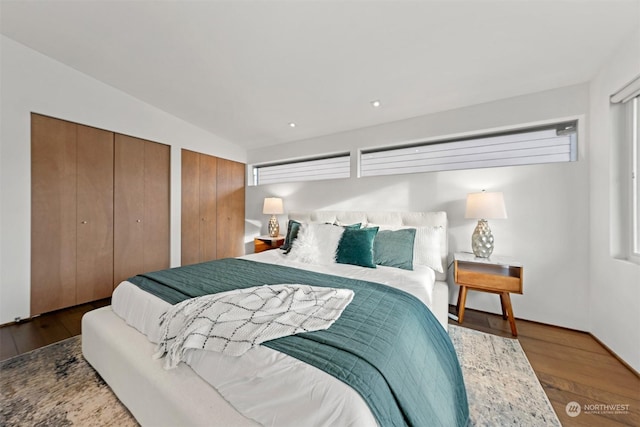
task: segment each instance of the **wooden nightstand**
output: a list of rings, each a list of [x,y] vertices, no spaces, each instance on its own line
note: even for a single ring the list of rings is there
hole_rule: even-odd
[[[522,264],[506,257],[494,256],[488,259],[475,257],[473,253],[454,253],[454,282],[460,286],[457,308],[459,324],[463,322],[467,291],[472,290],[495,293],[500,295],[503,318],[509,320],[510,325],[513,336],[518,336],[509,293],[523,294],[523,268]]]
[[[285,238],[284,236],[271,237],[267,235],[259,236],[254,239],[254,253],[257,253],[272,249],[278,248],[284,244]]]

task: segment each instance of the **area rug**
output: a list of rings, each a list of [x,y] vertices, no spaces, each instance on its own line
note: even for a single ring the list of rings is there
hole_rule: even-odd
[[[0,362],[0,426],[137,426],[136,421],[100,377],[83,358],[81,352],[81,337],[77,336],[43,348]],[[472,426],[561,426],[522,349],[517,340],[504,338],[450,325],[449,332],[459,357],[467,389]]]
[[[471,424],[475,426],[562,426],[550,402],[538,380],[522,348],[516,339],[505,338],[449,324],[449,334],[456,350],[458,356],[466,386],[470,412]]]
[[[4,361],[0,363],[0,388],[2,399],[0,403],[0,426],[138,426],[137,422],[115,396],[109,387],[85,360],[81,353],[81,337],[77,336],[65,340]]]

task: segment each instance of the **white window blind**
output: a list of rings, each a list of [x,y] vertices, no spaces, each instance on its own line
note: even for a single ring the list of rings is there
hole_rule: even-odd
[[[289,182],[333,179],[350,177],[350,156],[348,153],[324,158],[267,165],[254,166],[254,185]]]
[[[360,176],[370,176],[479,168],[545,163],[577,161],[577,121],[526,131],[516,131],[507,134],[487,135],[461,140],[455,140],[417,144],[400,148],[388,148],[362,151],[360,159]]]

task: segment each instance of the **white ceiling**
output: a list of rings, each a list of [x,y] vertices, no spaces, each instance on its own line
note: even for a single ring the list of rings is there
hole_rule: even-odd
[[[193,124],[249,149],[353,129],[523,94],[588,81],[625,38],[640,27],[640,0],[543,0],[355,1],[59,1],[1,1],[0,30],[2,34]],[[374,110],[369,101],[380,99],[383,106]]]

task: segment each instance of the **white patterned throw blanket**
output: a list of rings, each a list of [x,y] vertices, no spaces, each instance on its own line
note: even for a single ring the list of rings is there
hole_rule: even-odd
[[[345,308],[353,300],[353,291],[349,289],[328,288],[297,284],[280,284],[254,287],[198,297],[184,301],[173,306],[160,317],[161,337],[155,357],[160,358],[166,354],[165,369],[175,368],[184,359],[187,349],[203,349],[220,352],[232,356],[239,356],[263,342],[298,333],[328,329],[340,316]]]

